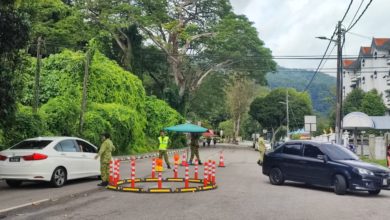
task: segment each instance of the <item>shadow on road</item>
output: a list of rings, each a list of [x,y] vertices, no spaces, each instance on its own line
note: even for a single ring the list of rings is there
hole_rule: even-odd
[[[333,188],[320,186],[302,183],[292,182],[285,182],[284,185],[278,187],[288,186],[289,187],[299,188],[303,190],[319,191],[324,192],[334,193],[334,192]],[[389,197],[385,195],[380,193],[379,195],[371,195],[366,191],[348,191],[346,195],[348,196],[352,196],[362,198],[371,198],[375,197],[384,199],[388,199]],[[269,181],[268,184],[270,184]]]
[[[28,182],[30,181],[23,182],[21,186],[12,188],[7,185],[5,181],[1,181],[3,182],[0,182],[0,191],[3,190],[11,191],[16,190],[20,191],[21,190],[38,190],[50,188],[53,188],[50,184],[49,182],[41,182],[37,181],[33,182]],[[62,187],[65,187],[79,184],[96,181],[99,180],[95,177],[89,177],[91,178],[86,178],[74,180],[70,180]]]

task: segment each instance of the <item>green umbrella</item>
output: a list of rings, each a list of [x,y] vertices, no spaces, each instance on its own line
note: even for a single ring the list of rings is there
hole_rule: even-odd
[[[163,129],[167,131],[181,132],[198,133],[202,133],[207,131],[209,129],[200,126],[189,123],[185,123],[187,124],[182,124],[169,127]]]

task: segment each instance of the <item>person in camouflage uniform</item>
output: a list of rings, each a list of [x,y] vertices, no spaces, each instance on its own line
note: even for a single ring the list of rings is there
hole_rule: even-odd
[[[110,135],[109,133],[105,133],[101,135],[102,141],[102,143],[98,153],[95,158],[97,160],[100,156],[100,160],[101,176],[102,182],[97,185],[99,186],[106,186],[108,185],[109,177],[109,164],[112,157],[112,153],[115,149],[115,147],[110,139]]]
[[[197,133],[191,133],[191,141],[190,143],[191,155],[190,159],[188,163],[191,164],[194,158],[194,156],[196,156],[198,160],[198,164],[201,165],[202,165],[202,163],[199,156],[199,139],[201,135]]]

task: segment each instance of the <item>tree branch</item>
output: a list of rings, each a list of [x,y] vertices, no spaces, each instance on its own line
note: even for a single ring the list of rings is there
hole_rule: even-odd
[[[194,87],[194,89],[195,89],[199,87],[203,81],[205,77],[211,73],[213,71],[218,68],[229,65],[233,63],[233,61],[229,60],[225,60],[227,61],[224,61],[212,67],[202,74],[198,80],[197,79]]]
[[[186,41],[186,42],[183,46],[181,50],[184,53],[185,52],[189,49],[191,42],[200,38],[205,37],[209,37],[214,35],[214,33],[212,32],[207,32],[209,33],[204,33],[196,35],[193,36],[188,38]]]

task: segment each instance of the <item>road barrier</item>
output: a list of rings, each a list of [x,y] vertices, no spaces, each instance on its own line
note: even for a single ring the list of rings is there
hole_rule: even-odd
[[[220,154],[220,159],[218,167],[225,167],[224,160],[223,151],[221,151]]]
[[[182,157],[182,162],[181,166],[186,166],[187,163],[186,158],[186,152],[183,152]]]
[[[194,175],[194,179],[198,179],[198,166],[199,162],[198,164],[198,159],[195,159],[195,164]]]
[[[131,187],[134,188],[135,188],[135,174],[136,176],[135,171],[135,160],[134,157],[131,161]]]
[[[204,186],[205,188],[208,184],[208,162],[205,162],[204,165],[204,178],[203,180]]]
[[[152,166],[151,177],[154,178],[155,178],[155,170],[156,162],[156,158],[153,158],[152,161]]]
[[[171,193],[194,192],[205,191],[215,189],[217,188],[215,179],[216,173],[216,163],[214,160],[210,160],[204,163],[204,178],[199,180],[199,160],[195,159],[194,174],[194,178],[190,180],[189,175],[190,168],[185,159],[185,154],[183,154],[185,165],[185,173],[184,178],[178,178],[178,167],[180,163],[179,160],[180,157],[177,153],[174,158],[175,159],[174,168],[174,178],[163,178],[162,173],[162,167],[163,161],[159,158],[154,158],[152,162],[152,171],[151,178],[136,178],[136,165],[135,163],[136,157],[131,157],[130,160],[131,160],[130,164],[131,168],[130,179],[120,179],[120,160],[114,159],[110,161],[110,180],[107,189],[118,191],[146,193]],[[184,182],[184,187],[175,189],[171,188],[163,188],[163,182]],[[143,182],[148,183],[153,182],[157,182],[157,188],[148,188],[136,187],[136,183],[141,183]],[[189,184],[201,184],[198,186],[192,186]],[[155,172],[159,173],[156,179],[155,177]]]

